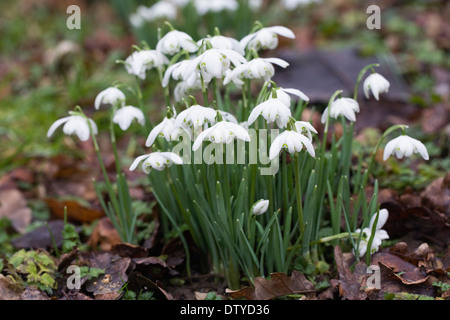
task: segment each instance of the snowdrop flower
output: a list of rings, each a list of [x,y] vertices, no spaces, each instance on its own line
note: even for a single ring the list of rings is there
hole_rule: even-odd
[[[230,122],[226,121],[219,121],[211,127],[205,130],[199,134],[194,143],[192,149],[194,152],[198,149],[204,140],[208,140],[213,143],[230,143],[236,138],[245,141],[250,141],[250,137],[246,129],[235,123]]]
[[[170,2],[179,7],[184,7],[192,0],[167,0]]]
[[[252,206],[252,214],[256,216],[265,213],[268,209],[270,203],[269,200],[266,200],[262,199],[258,201]]]
[[[425,160],[429,160],[429,156],[426,148],[424,144],[418,140],[413,138],[406,135],[402,135],[388,142],[384,150],[383,158],[384,162],[391,154],[395,154],[396,157],[400,159],[411,156],[414,153],[419,153]]]
[[[206,123],[215,123],[216,111],[213,109],[208,107],[204,107],[200,105],[194,105],[181,112],[176,118],[175,126],[180,127],[184,124],[190,126],[192,126],[196,129],[202,127]]]
[[[204,15],[209,12],[220,12],[225,10],[236,11],[238,8],[238,4],[237,0],[213,0],[215,1],[207,0],[194,0],[194,4],[198,14],[200,15]]]
[[[256,120],[259,115],[261,115],[265,118],[268,123],[276,122],[279,128],[283,128],[286,127],[288,122],[291,115],[291,111],[289,107],[280,99],[271,97],[267,100],[256,106],[252,111],[249,116],[248,121],[247,120],[249,126]]]
[[[145,145],[148,147],[152,145],[158,136],[166,139],[166,141],[176,141],[183,132],[186,132],[191,139],[191,134],[186,125],[186,124],[182,123],[181,126],[176,126],[176,117],[175,119],[176,114],[172,117],[164,117],[163,121],[153,128],[148,137]]]
[[[199,79],[198,74],[191,72],[191,74],[187,74],[187,78],[183,78],[184,73],[185,75],[185,70],[189,67],[192,62],[192,60],[183,60],[181,61],[173,64],[168,67],[164,75],[162,82],[162,86],[165,87],[167,86],[171,77],[175,80],[181,80],[186,81],[188,85],[193,85],[196,80]]]
[[[296,37],[293,31],[283,26],[273,26],[260,29],[254,33],[248,35],[241,39],[240,43],[243,48],[253,49],[257,50],[262,49],[275,49],[278,44],[278,35],[292,39]]]
[[[177,7],[173,4],[167,1],[159,1],[149,7],[139,6],[144,8],[142,12],[140,12],[138,7],[138,12],[148,21],[153,21],[159,19],[164,18],[168,20],[172,20],[176,19],[177,15]]]
[[[376,100],[379,100],[379,94],[384,92],[388,92],[390,85],[389,81],[381,75],[377,73],[371,73],[365,80],[363,84],[363,88],[364,92],[366,98],[369,99],[369,91],[370,89],[372,93]]]
[[[141,28],[143,25],[145,21],[145,20],[141,15],[136,12],[137,13],[134,13],[130,14],[129,19],[130,24],[134,27],[137,28]]]
[[[237,124],[238,124],[238,122],[235,116],[232,114],[231,113],[220,110],[219,111],[219,112],[224,120]]]
[[[76,134],[81,141],[86,141],[89,139],[91,130],[92,127],[93,134],[97,134],[98,132],[97,126],[93,120],[80,115],[70,115],[70,116],[60,119],[54,122],[50,127],[47,134],[48,138],[52,136],[56,129],[64,123],[63,130],[64,134],[69,135]]]
[[[146,21],[150,22],[158,19],[175,20],[177,16],[177,6],[171,2],[165,1],[160,1],[149,7],[147,7],[142,5],[138,6],[136,12],[130,15],[129,19],[131,23],[134,27],[140,28]]]
[[[263,3],[263,0],[249,0],[248,3],[249,7],[252,11],[256,11],[260,9]]]
[[[308,137],[309,140],[312,141],[312,132],[316,134],[318,133],[316,129],[308,122],[304,121],[296,121],[295,124],[296,131]]]
[[[256,58],[252,60],[240,65],[236,67],[230,72],[226,76],[224,80],[224,85],[228,84],[229,82],[233,82],[238,85],[243,83],[242,79],[263,79],[264,81],[268,81],[274,76],[275,70],[272,64],[275,64],[283,68],[289,67],[289,63],[282,59],[276,58]]]
[[[370,252],[371,254],[377,252],[383,240],[389,239],[389,235],[385,230],[381,229],[387,221],[389,213],[386,209],[379,210],[379,215],[377,224],[375,228],[375,232],[373,240],[371,245]],[[358,247],[359,251],[359,256],[361,257],[366,253],[368,244],[372,234],[373,225],[374,225],[377,214],[374,214],[371,219],[368,227],[364,228],[363,230],[359,229],[355,230],[355,233],[359,233],[362,232],[361,240]]]
[[[342,115],[350,121],[356,121],[355,112],[359,112],[359,105],[357,101],[353,99],[349,98],[338,98],[331,103],[324,111],[321,118],[321,122],[324,123],[327,121],[328,113],[329,112],[331,118],[337,119],[338,115]]]
[[[160,171],[164,170],[165,168],[170,167],[173,163],[178,164],[183,164],[181,157],[174,153],[170,152],[152,152],[154,153],[143,155],[137,157],[132,164],[129,169],[130,171],[134,171],[141,161],[143,162],[142,167],[143,171],[147,174],[153,169]]]
[[[156,50],[164,54],[173,55],[177,53],[182,49],[186,50],[189,52],[194,52],[198,49],[196,44],[191,37],[186,33],[181,31],[175,30],[170,31],[159,40],[156,46]]]
[[[190,95],[193,91],[202,89],[202,85],[200,77],[195,73],[194,72],[193,77],[191,77],[187,80],[180,81],[175,87],[174,90],[174,97],[176,101],[180,101],[184,98]]]
[[[151,69],[154,67],[158,68],[169,63],[169,60],[160,52],[156,50],[142,50],[133,52],[125,61],[125,67],[128,73],[137,76],[142,79],[146,79],[146,71]]]
[[[144,125],[145,123],[145,118],[143,113],[140,109],[133,106],[125,106],[116,110],[113,117],[113,122],[119,125],[120,128],[124,131],[128,129],[134,119],[136,119],[137,120],[139,124]]]
[[[319,2],[319,0],[283,0],[282,3],[283,7],[286,9],[291,11],[296,9],[300,6],[308,5],[308,4],[316,2]]]
[[[206,43],[208,42],[210,43],[212,48],[217,49],[224,49],[233,50],[237,52],[241,55],[243,56],[245,54],[245,50],[242,47],[239,41],[233,38],[220,35],[216,35],[216,36],[205,38],[198,41],[197,44],[200,48],[206,49]]]
[[[269,157],[272,161],[276,157],[277,157],[283,147],[290,153],[294,153],[300,151],[305,147],[308,153],[313,157],[315,157],[315,151],[311,142],[307,137],[296,131],[292,130],[286,130],[276,137],[271,146],[269,150]]]
[[[95,109],[99,109],[102,103],[103,104],[119,105],[122,106],[125,102],[125,98],[126,100],[125,94],[119,89],[115,87],[110,87],[102,91],[97,95],[94,103]]]
[[[280,88],[276,90],[277,98],[278,98],[282,101],[289,107],[290,107],[291,103],[291,98],[289,94],[295,95],[299,97],[301,99],[305,101],[309,101],[309,99],[304,93],[297,89],[285,88]]]
[[[234,50],[226,49],[209,49],[194,59],[187,65],[183,71],[182,77],[185,79],[189,77],[194,72],[200,73],[202,77],[204,82],[210,82],[212,78],[216,78],[220,79],[224,77],[226,72],[230,67],[231,62],[235,66],[239,65],[247,61],[245,58]]]

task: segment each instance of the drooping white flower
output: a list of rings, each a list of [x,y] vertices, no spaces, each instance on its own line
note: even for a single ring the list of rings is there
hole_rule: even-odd
[[[235,66],[241,65],[242,63],[247,62],[245,58],[234,50],[226,49],[209,49],[191,61],[183,71],[182,77],[185,79],[192,75],[193,72],[198,72],[202,77],[204,82],[208,83],[212,78],[216,78],[220,79],[224,77],[231,64]]]
[[[219,111],[219,112],[224,120],[237,124],[238,124],[238,122],[235,116],[232,114],[231,113],[220,110]]]
[[[318,2],[321,0],[283,0],[282,3],[283,7],[287,10],[291,11],[296,9],[300,6],[309,5],[307,4]]]
[[[183,78],[184,73],[185,75],[185,70],[189,67],[192,62],[192,60],[187,59],[189,60],[183,60],[173,64],[169,66],[165,72],[162,82],[162,86],[165,87],[168,85],[170,78],[172,78],[175,80],[181,80],[186,81],[188,86],[191,86],[198,79],[200,79],[196,73],[192,72],[190,73],[192,74],[187,74],[187,78]]]
[[[252,214],[256,216],[265,213],[268,209],[270,202],[269,200],[259,199],[252,207]]]
[[[174,97],[176,101],[180,101],[184,98],[187,97],[194,91],[202,89],[202,85],[200,77],[195,73],[194,72],[193,76],[186,80],[183,80],[178,83],[177,84],[174,89]]]
[[[141,15],[136,12],[132,13],[131,13],[129,17],[129,21],[132,26],[136,28],[141,28],[145,22],[145,20]]]
[[[217,49],[224,49],[233,50],[237,52],[241,55],[243,56],[245,54],[245,50],[242,47],[239,41],[233,38],[224,36],[222,35],[215,35],[217,36],[208,37],[197,41],[197,45],[201,48],[202,48],[206,49],[206,45],[208,41],[212,48]]]
[[[329,112],[331,118],[337,119],[338,115],[342,115],[350,121],[356,121],[356,117],[355,113],[359,112],[359,105],[357,101],[351,98],[347,98],[343,97],[344,98],[339,98],[333,101],[324,111],[321,118],[321,122],[324,123],[327,121],[328,113]]]
[[[178,7],[184,7],[192,0],[165,0],[168,1],[172,3]]]
[[[309,140],[312,141],[312,132],[316,134],[318,133],[316,129],[312,126],[312,124],[306,121],[296,121],[295,124],[296,131],[308,137]]]
[[[225,85],[232,81],[236,84],[243,84],[243,81],[240,79],[263,79],[264,81],[268,81],[274,76],[275,70],[273,64],[275,64],[283,68],[289,67],[289,63],[282,59],[278,58],[256,58],[236,67],[230,72],[226,76],[223,83]]]
[[[210,123],[210,124],[215,122],[216,112],[214,109],[208,107],[204,107],[200,105],[192,105],[192,106],[181,112],[179,114],[176,118],[175,126],[180,127],[184,125],[193,126],[194,128],[198,128],[202,127],[205,123]]]
[[[152,129],[146,141],[146,146],[148,147],[152,145],[158,136],[166,139],[166,141],[175,141],[185,132],[191,139],[191,133],[188,128],[186,124],[182,123],[181,126],[176,126],[176,118],[174,117],[169,118],[166,116],[161,123],[160,123]]]
[[[144,125],[145,123],[145,118],[143,112],[139,108],[132,106],[125,106],[116,110],[113,117],[113,122],[119,125],[120,128],[124,131],[128,129],[134,119],[136,119],[137,120],[139,124]]]
[[[209,12],[219,12],[227,10],[231,11],[235,11],[237,10],[239,5],[237,1],[238,0],[213,0],[215,1],[207,0],[193,0],[196,10],[199,15],[204,15],[208,13]]]
[[[378,214],[378,219],[377,224],[375,228],[375,232],[371,246],[370,253],[372,254],[378,251],[379,247],[382,243],[383,240],[389,239],[389,235],[385,230],[381,229],[387,221],[389,214],[387,209],[382,209],[378,211],[380,212],[374,214],[371,219],[368,227],[364,228],[363,230],[359,229],[355,230],[355,233],[362,233],[358,248],[359,254],[360,257],[364,255],[367,251],[368,243],[371,237],[373,228],[377,214]]]
[[[301,151],[305,147],[308,153],[313,157],[315,157],[315,151],[313,146],[310,140],[299,132],[292,130],[285,130],[275,138],[269,150],[269,157],[271,160],[278,156],[282,148],[287,149],[288,153],[293,153]]]
[[[395,154],[396,157],[400,159],[411,156],[414,153],[419,153],[425,160],[429,160],[429,156],[426,148],[424,144],[420,141],[406,135],[402,135],[388,142],[384,150],[383,158],[384,162],[391,154]]]
[[[259,30],[242,38],[240,42],[242,47],[245,48],[258,50],[263,49],[275,49],[278,45],[278,34],[284,37],[293,39],[295,36],[294,32],[288,28],[283,26],[273,26],[271,27],[267,27]]]
[[[251,112],[247,121],[249,126],[256,120],[259,115],[261,115],[265,118],[268,123],[276,122],[279,128],[283,128],[287,126],[291,112],[290,108],[280,99],[271,97],[267,100],[256,106]]]
[[[260,9],[261,8],[263,4],[263,0],[249,0],[248,3],[249,7],[252,11],[256,11]]]
[[[125,61],[125,67],[128,73],[137,76],[142,79],[146,79],[146,71],[151,69],[155,67],[158,68],[164,65],[169,63],[169,60],[160,52],[156,50],[140,50],[132,53]]]
[[[124,105],[126,98],[124,93],[119,89],[115,87],[110,87],[102,91],[97,95],[94,103],[95,109],[99,109],[102,103],[103,104],[109,104],[113,105],[120,106]]]
[[[155,152],[137,157],[132,164],[129,169],[130,171],[134,171],[139,164],[139,163],[143,162],[142,167],[143,171],[147,174],[149,174],[152,168],[156,170],[161,171],[170,166],[174,163],[179,165],[183,164],[181,157],[175,153],[171,152]]]
[[[364,92],[366,98],[369,99],[369,90],[371,91],[376,100],[379,100],[379,94],[384,92],[388,92],[390,85],[389,81],[384,77],[380,74],[376,73],[371,73],[365,80],[363,84],[363,88]]]
[[[137,7],[136,12],[130,15],[129,19],[132,25],[138,28],[143,26],[144,22],[151,22],[160,19],[175,20],[177,16],[177,6],[169,1],[159,1],[149,7],[141,5]]]
[[[290,107],[291,103],[291,98],[289,94],[295,95],[301,99],[305,101],[309,101],[309,98],[301,91],[297,89],[289,88],[279,88],[276,90],[277,98],[278,98],[283,101],[286,105]]]
[[[191,150],[195,151],[199,148],[203,141],[208,140],[213,143],[231,143],[235,139],[239,139],[245,141],[250,141],[250,137],[246,129],[235,123],[226,121],[220,121],[215,124],[211,127],[201,132],[196,139]]]
[[[63,129],[64,134],[69,135],[76,134],[81,141],[86,141],[90,138],[91,129],[92,127],[93,134],[97,134],[98,132],[97,126],[93,120],[80,115],[71,115],[64,118],[59,119],[52,124],[49,129],[47,133],[48,138],[52,136],[56,129],[60,126],[64,124]]]
[[[169,55],[173,55],[177,53],[182,49],[186,50],[189,52],[194,52],[198,49],[197,45],[190,35],[184,32],[176,30],[172,30],[163,36],[158,42],[156,46],[156,50],[164,54]]]

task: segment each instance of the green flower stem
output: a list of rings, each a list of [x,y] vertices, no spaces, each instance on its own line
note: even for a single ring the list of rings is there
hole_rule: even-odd
[[[110,180],[103,161],[95,134],[93,132],[92,127],[89,121],[88,122],[92,139],[94,144],[94,148],[96,152],[99,162],[105,181],[106,184],[109,197],[115,211],[116,212],[120,212],[120,206],[118,202],[117,198],[114,192],[114,189]],[[125,227],[122,225],[122,229]],[[124,222],[120,221],[122,224],[124,224],[122,223]]]
[[[207,87],[204,82],[203,76],[201,74],[200,76],[202,89],[204,104],[205,107],[208,106],[208,96]]]
[[[214,98],[217,104],[219,110],[224,110],[224,105],[222,97],[220,91],[219,87],[217,85],[217,81],[214,77],[214,79],[212,79],[213,90]]]
[[[116,110],[116,106],[115,105],[112,109],[112,113],[111,113],[109,126],[111,142],[114,156],[116,169],[116,173],[119,174],[121,173],[120,161],[118,155],[116,140],[116,136],[114,131],[114,127],[113,116]]]
[[[311,245],[327,243],[335,240],[344,239],[351,237],[354,238],[358,238],[360,234],[361,233],[354,233],[344,232],[342,233],[337,234],[330,236],[321,238],[315,241],[313,241],[312,240]]]
[[[300,169],[299,164],[298,153],[297,152],[294,156],[294,168],[295,186],[296,198],[297,206],[298,222],[300,234],[301,238],[305,229],[303,213],[302,196],[301,186],[300,175]]]
[[[368,65],[361,70],[358,75],[355,86],[354,91],[353,99],[356,100],[357,100],[358,92],[359,85],[362,79],[362,78],[368,69],[372,69],[373,72],[373,67],[379,67],[379,64],[375,63],[376,64],[372,64]]]
[[[164,98],[165,100],[166,106],[170,106],[170,96],[169,87],[167,86],[165,87],[163,87]],[[162,68],[157,68],[158,72],[159,80],[160,78],[160,82],[162,85],[163,76],[163,72]]]

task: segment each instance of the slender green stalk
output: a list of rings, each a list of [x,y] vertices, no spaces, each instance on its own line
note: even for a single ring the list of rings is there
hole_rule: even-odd
[[[301,237],[302,237],[305,229],[304,221],[302,199],[302,191],[300,177],[300,170],[299,163],[298,154],[297,152],[294,156],[294,170],[295,184],[296,200],[297,208],[298,220],[298,224]]]

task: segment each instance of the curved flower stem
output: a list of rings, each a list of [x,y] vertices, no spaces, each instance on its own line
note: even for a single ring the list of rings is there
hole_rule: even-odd
[[[320,244],[333,241],[335,240],[348,238],[349,237],[358,238],[360,234],[358,233],[354,233],[344,232],[338,234],[326,237],[321,238],[310,243],[311,245],[316,244]]]
[[[375,63],[376,64],[372,64],[368,65],[361,70],[358,75],[355,86],[354,91],[353,99],[356,100],[357,100],[358,92],[359,85],[362,79],[362,78],[368,69],[372,69],[373,71],[373,67],[379,67],[379,64]]]

